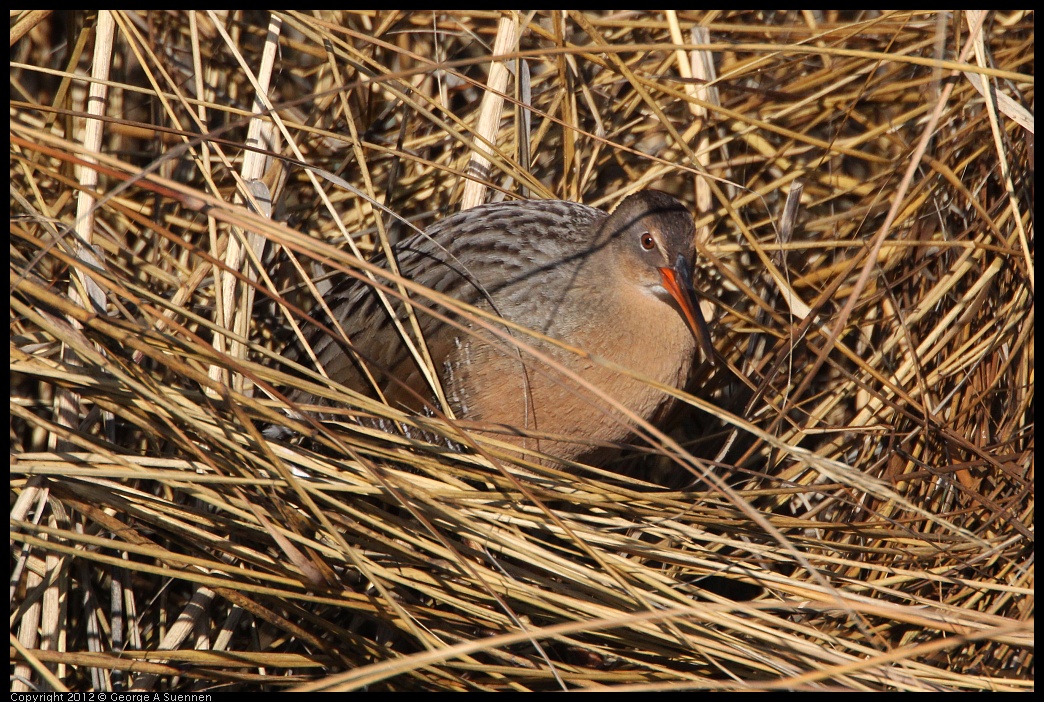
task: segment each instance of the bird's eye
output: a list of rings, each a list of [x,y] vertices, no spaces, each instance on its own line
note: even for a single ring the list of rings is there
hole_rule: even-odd
[[[640,243],[643,249],[647,251],[653,250],[655,247],[655,240],[651,233],[646,232],[641,235],[640,239]]]

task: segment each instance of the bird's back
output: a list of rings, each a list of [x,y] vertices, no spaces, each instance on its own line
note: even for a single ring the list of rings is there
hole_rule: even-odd
[[[562,314],[561,306],[585,294],[575,286],[585,278],[578,275],[593,250],[595,234],[606,213],[584,205],[561,201],[527,201],[489,204],[458,213],[399,243],[394,249],[402,277],[551,336],[558,336],[559,326],[577,315]],[[325,300],[349,338],[350,344],[326,334],[310,340],[319,361],[333,380],[363,392],[371,390],[360,365],[365,362],[391,404],[418,411],[434,397],[421,371],[372,286],[347,276],[336,282]],[[467,361],[461,355],[470,349],[469,335],[416,308],[434,303],[414,294],[415,310],[431,356],[445,385],[452,385],[454,368]],[[404,302],[388,294],[392,308],[408,330]],[[466,403],[467,388],[447,387],[447,395],[459,405]],[[454,407],[458,415],[468,419],[468,406]],[[316,317],[334,328],[319,312]],[[442,315],[448,312],[440,306],[434,305]],[[383,256],[373,261],[381,266]]]

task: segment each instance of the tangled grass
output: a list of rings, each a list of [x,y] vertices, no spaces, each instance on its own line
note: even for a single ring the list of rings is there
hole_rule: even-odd
[[[633,13],[360,11],[327,14],[158,12],[38,13],[12,15],[11,192],[12,690],[378,689],[395,690],[695,689],[1022,690],[1033,688],[1034,285],[1032,136],[1034,17],[1032,12]],[[551,467],[530,463],[482,436],[470,451],[379,432],[357,415],[424,423],[426,432],[462,439],[459,425],[403,414],[351,389],[324,382],[316,368],[282,369],[278,334],[313,305],[330,270],[370,279],[425,306],[454,306],[367,262],[368,253],[469,203],[508,197],[559,197],[607,207],[644,186],[671,191],[697,213],[700,281],[723,367],[701,369],[675,425],[612,465]],[[272,441],[263,434],[295,387],[309,387],[345,409],[342,421],[298,423],[304,441]]]

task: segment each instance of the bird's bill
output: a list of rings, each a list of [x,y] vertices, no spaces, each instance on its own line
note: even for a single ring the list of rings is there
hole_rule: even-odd
[[[684,315],[697,342],[700,347],[707,362],[714,366],[716,357],[707,325],[702,314],[692,281],[691,266],[680,253],[673,267],[658,267],[665,288],[677,302]]]

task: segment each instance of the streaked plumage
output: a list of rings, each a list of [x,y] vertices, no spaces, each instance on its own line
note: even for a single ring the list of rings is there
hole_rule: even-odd
[[[696,334],[701,332],[694,299],[684,290],[694,252],[692,215],[675,199],[657,191],[641,191],[624,200],[612,215],[588,206],[562,201],[505,202],[477,207],[447,218],[396,246],[396,256],[402,276],[674,387],[683,387],[695,360]],[[515,435],[513,442],[570,460],[589,455],[592,442],[620,442],[631,434],[625,424],[605,414],[606,403],[528,355],[508,348],[488,331],[469,324],[469,334],[418,311],[421,326],[447,396],[458,419],[485,422],[573,437],[576,441],[538,441]],[[325,297],[359,355],[331,336],[317,337],[312,345],[331,379],[362,391],[370,388],[358,365],[364,358],[390,404],[421,412],[435,397],[371,287],[346,276]],[[658,420],[668,405],[664,393],[588,359],[515,332],[516,336],[594,384],[644,419]],[[392,300],[400,318],[404,318],[403,302]],[[687,269],[675,276],[676,265]]]

